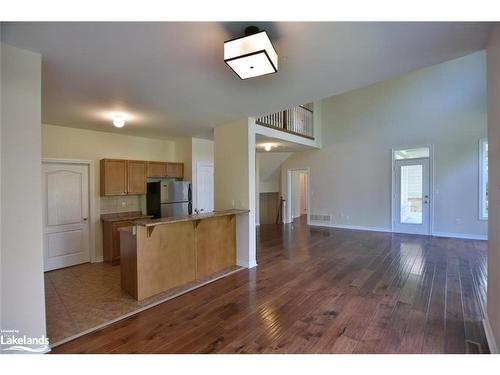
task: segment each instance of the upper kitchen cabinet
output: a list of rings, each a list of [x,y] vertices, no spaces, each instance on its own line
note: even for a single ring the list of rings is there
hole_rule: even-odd
[[[100,195],[103,196],[132,195],[137,195],[146,194],[146,175],[147,163],[144,161],[139,161],[112,159],[102,159],[100,162]]]
[[[142,195],[147,193],[147,177],[158,178],[170,178],[183,179],[183,174],[184,170],[183,163],[156,162],[148,161],[122,160],[115,159],[101,159],[100,164],[101,187],[100,192],[101,196],[134,195]]]
[[[144,161],[135,161],[127,160],[127,194],[134,195],[139,195],[146,194],[147,163]]]
[[[167,177],[170,178],[174,178],[183,179],[184,175],[184,167],[183,163],[167,163]]]
[[[127,160],[105,159],[100,160],[100,192],[101,196],[127,195]]]
[[[147,177],[154,178],[163,178],[167,177],[167,163],[165,162],[147,162]]]

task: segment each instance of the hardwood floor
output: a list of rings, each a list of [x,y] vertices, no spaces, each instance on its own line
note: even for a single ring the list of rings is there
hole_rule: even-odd
[[[300,222],[284,226],[264,225],[258,231],[258,267],[237,273],[54,349],[52,353],[487,353],[488,349],[482,325],[486,294],[486,241],[479,241],[309,227]]]

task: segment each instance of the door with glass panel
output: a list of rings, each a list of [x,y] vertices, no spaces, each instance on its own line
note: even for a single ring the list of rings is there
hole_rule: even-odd
[[[394,231],[400,233],[408,233],[430,235],[430,201],[429,158],[415,158],[413,159],[402,159],[394,161],[395,168],[394,181],[395,179],[394,204],[395,211],[394,224]]]

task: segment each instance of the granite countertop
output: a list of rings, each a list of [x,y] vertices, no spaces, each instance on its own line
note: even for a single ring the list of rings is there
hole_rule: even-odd
[[[151,218],[152,216],[145,215],[140,211],[132,211],[128,212],[112,213],[107,214],[103,214],[101,215],[101,219],[102,221],[111,222],[126,221],[131,220],[144,219],[145,220]]]
[[[233,215],[245,213],[250,211],[246,209],[230,209],[232,210],[215,211],[210,213],[198,214],[191,215],[182,217],[172,217],[153,219],[135,220],[134,224],[139,226],[150,227],[166,224],[170,224],[180,222],[193,221],[207,219],[217,217]]]

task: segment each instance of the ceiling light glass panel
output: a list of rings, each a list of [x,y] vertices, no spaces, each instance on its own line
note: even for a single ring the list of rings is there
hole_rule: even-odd
[[[224,60],[235,72],[241,79],[246,79],[272,73],[277,72],[278,68],[278,57],[274,48],[265,31],[262,31],[257,33],[225,42],[224,47]]]

